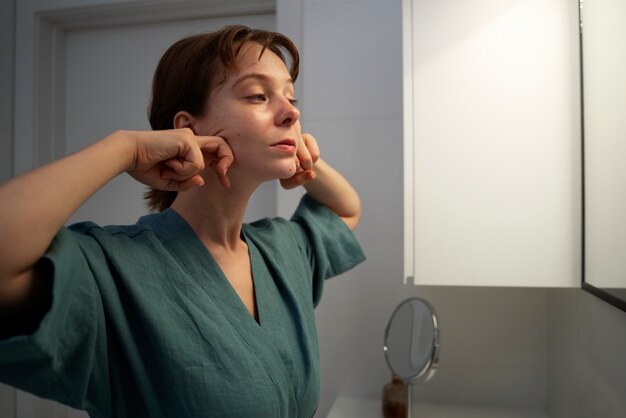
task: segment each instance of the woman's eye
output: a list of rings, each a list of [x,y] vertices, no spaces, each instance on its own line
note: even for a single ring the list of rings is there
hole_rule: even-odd
[[[289,101],[292,105],[292,106],[296,107],[298,106],[299,100],[298,99],[292,98],[293,99],[288,99]]]
[[[267,97],[263,94],[254,94],[256,95],[252,95],[248,96],[248,99],[255,102],[263,102],[267,100]]]

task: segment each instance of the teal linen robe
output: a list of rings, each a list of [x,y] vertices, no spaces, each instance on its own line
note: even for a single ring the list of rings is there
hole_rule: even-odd
[[[305,195],[291,220],[275,218],[244,225],[242,235],[249,249],[259,322],[252,317],[208,251],[185,221],[172,209],[142,217],[136,225],[100,227],[92,223],[77,224],[60,231],[44,258],[53,268],[52,306],[33,335],[19,335],[0,341],[0,380],[23,390],[87,411],[94,418],[156,417],[177,418],[223,417],[312,417],[319,401],[319,354],[313,309],[319,301],[325,279],[340,274],[365,259],[351,231],[334,213]]]

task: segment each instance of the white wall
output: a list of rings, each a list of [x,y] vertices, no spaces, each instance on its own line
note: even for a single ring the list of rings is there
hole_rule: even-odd
[[[626,37],[626,26],[623,21],[626,16],[626,2],[619,0],[588,1],[583,10],[584,100],[585,124],[585,226],[585,253],[588,261],[585,265],[585,279],[595,287],[625,289],[626,285],[623,273],[626,269],[626,258],[623,254],[626,244],[626,218],[622,215],[626,210],[626,189],[621,181],[614,180],[626,178],[626,166],[623,159],[626,154],[626,120],[623,116],[623,111],[626,107],[626,49],[623,44]]]
[[[625,418],[626,411],[626,314],[583,290],[550,290],[548,298],[548,391],[548,410],[551,418]]]

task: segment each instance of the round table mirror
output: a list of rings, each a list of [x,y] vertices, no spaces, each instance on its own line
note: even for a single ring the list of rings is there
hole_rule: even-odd
[[[393,374],[407,384],[406,393],[406,405],[407,417],[411,417],[411,400],[412,384],[427,382],[434,374],[438,363],[439,345],[439,330],[437,316],[431,305],[425,300],[418,298],[410,298],[399,304],[392,314],[385,332],[384,349],[386,360]]]

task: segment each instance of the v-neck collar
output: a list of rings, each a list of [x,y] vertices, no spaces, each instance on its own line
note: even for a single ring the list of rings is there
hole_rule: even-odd
[[[290,341],[284,338],[290,334],[285,330],[280,311],[274,298],[278,297],[272,274],[259,247],[255,244],[251,226],[246,224],[242,225],[242,235],[248,247],[259,319],[258,323],[249,312],[211,254],[184,219],[171,208],[159,213],[143,217],[137,222],[150,227],[167,251],[180,261],[180,265],[189,272],[189,276],[167,278],[174,282],[184,282],[181,286],[189,287],[190,275],[198,286],[198,297],[202,299],[199,304],[207,303],[206,315],[214,315],[219,311],[223,318],[216,318],[216,323],[229,323],[232,329],[240,338],[240,342],[258,358],[273,385],[280,404],[292,404],[290,410],[297,407],[297,387],[292,380],[294,371],[293,360],[290,356]]]
[[[258,322],[250,313],[239,296],[210,252],[182,216],[169,207],[163,212],[142,217],[137,223],[149,226],[161,241],[165,245],[172,251],[207,295],[220,309],[228,320],[238,329],[253,329],[257,332],[265,323],[265,305],[263,296],[265,275],[258,267],[260,254],[254,243],[245,235],[245,228],[242,228],[242,236],[247,244],[253,281],[258,318]]]

